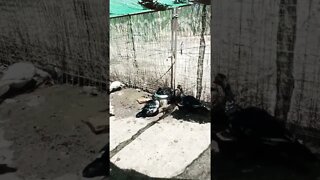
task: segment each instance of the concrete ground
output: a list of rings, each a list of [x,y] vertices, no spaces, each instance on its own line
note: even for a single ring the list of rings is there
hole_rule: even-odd
[[[161,113],[155,117],[143,118],[135,118],[136,113],[138,113],[143,104],[138,104],[136,100],[141,97],[147,95],[147,93],[128,88],[111,94],[111,104],[114,109],[115,116],[110,119],[110,152],[111,174],[111,179],[148,179],[152,178],[181,179],[210,179],[210,124],[210,114],[189,115],[176,110],[171,114],[159,120],[163,113]]]
[[[218,180],[271,180],[320,180],[320,143],[319,139],[304,138],[304,146],[284,145],[280,146],[260,145],[249,143],[225,142],[221,142],[216,139],[212,143],[213,150],[212,153],[212,173],[213,179]],[[308,147],[306,149],[302,147]]]
[[[0,106],[0,164],[6,164],[10,167],[15,167],[18,171],[4,174],[0,173],[0,179],[7,180],[15,179],[20,180],[38,180],[42,179],[59,180],[82,180],[81,173],[84,167],[96,158],[98,152],[108,141],[108,135],[104,134],[100,135],[93,134],[89,129],[81,120],[88,120],[98,124],[105,124],[107,118],[105,112],[98,112],[106,108],[106,100],[104,96],[92,96],[82,93],[82,88],[65,85],[55,85],[57,86],[38,88],[33,92],[19,95],[5,101]],[[92,179],[97,180],[102,179],[102,177]]]
[[[213,153],[212,169],[213,179],[220,180],[271,180],[269,179],[278,180],[320,180],[320,171],[319,173],[320,166],[319,162],[310,162],[302,160],[304,157],[298,154],[296,158],[289,158],[285,157],[278,152],[270,152],[265,151],[265,153],[262,153],[258,156],[253,156],[250,154],[240,154],[236,157],[232,156],[224,155],[220,153]],[[295,159],[301,159],[298,161]]]

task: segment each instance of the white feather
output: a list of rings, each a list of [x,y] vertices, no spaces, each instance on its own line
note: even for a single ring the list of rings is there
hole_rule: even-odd
[[[111,83],[110,86],[110,90],[109,88],[110,92],[111,92],[120,88],[121,88],[125,86],[122,82],[118,81],[115,81]]]

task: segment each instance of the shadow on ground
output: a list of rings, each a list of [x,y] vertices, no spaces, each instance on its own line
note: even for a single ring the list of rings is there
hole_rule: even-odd
[[[117,92],[111,94],[111,103],[114,107],[115,114],[117,118],[125,118],[130,117],[134,115],[140,111],[144,104],[138,104],[136,100],[146,95],[147,93],[138,91],[134,89],[127,88]],[[208,110],[200,111],[193,113],[189,113],[182,110],[175,109],[172,113],[160,113],[154,117],[149,117],[145,120],[150,120],[150,124],[154,124],[170,116],[169,118],[175,120],[186,121],[200,123],[206,123],[210,122],[210,113]],[[199,173],[207,173],[202,177],[210,177],[210,153],[206,152],[200,160],[196,161],[192,166],[188,167],[188,170],[184,172],[180,175],[176,177],[169,179],[199,179]],[[161,179],[165,180],[165,178],[157,178],[151,177],[136,171],[132,170],[121,169],[114,164],[115,163],[110,162],[110,179],[123,180],[131,180],[150,179]],[[202,170],[206,167],[206,171]],[[196,177],[194,178],[188,178],[190,177]]]
[[[276,148],[272,148],[267,146],[263,147],[251,147],[243,144],[241,148],[240,144],[233,146],[225,147],[224,153],[214,151],[211,161],[213,167],[212,169],[213,179],[218,180],[271,180],[320,180],[320,165],[319,160],[310,158],[298,153],[290,153],[292,154],[285,153]],[[217,150],[217,144],[213,148]]]
[[[17,171],[17,169],[12,167],[7,166],[7,164],[0,164],[0,174],[3,174],[15,172]]]
[[[36,85],[36,81],[31,81],[27,83],[24,87],[19,89],[20,88],[12,88],[7,92],[0,97],[0,104],[7,99],[11,98],[15,98],[13,97],[23,94],[29,94],[33,93],[36,89],[37,88]]]
[[[201,124],[204,123],[210,123],[211,121],[211,114],[209,110],[204,109],[200,109],[196,111],[191,113],[181,109],[178,109],[171,113],[172,117],[178,120],[182,120],[192,122],[196,122]]]
[[[152,179],[161,180],[168,180],[170,179],[160,178],[156,178],[148,176],[133,170],[124,170],[119,168],[114,164],[111,161],[110,163],[110,179],[115,180],[148,180]],[[169,180],[173,180],[175,179],[171,179]]]

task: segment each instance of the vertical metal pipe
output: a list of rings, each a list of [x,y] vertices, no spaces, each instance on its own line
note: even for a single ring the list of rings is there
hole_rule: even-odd
[[[171,47],[171,88],[175,89],[175,82],[176,64],[177,46],[177,35],[178,17],[177,8],[173,8],[172,11],[172,30]]]
[[[282,120],[284,125],[286,124],[291,103],[294,87],[294,78],[293,74],[294,66],[294,50],[296,37],[297,15],[297,0],[280,0],[279,19],[277,37],[277,56],[276,60],[277,68],[277,80],[276,84],[277,90],[276,98],[275,117]]]

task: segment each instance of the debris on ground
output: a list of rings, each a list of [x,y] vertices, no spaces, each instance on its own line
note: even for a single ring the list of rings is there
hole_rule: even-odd
[[[145,103],[150,100],[152,99],[150,98],[140,97],[142,98],[138,98],[137,101],[140,105],[141,104]]]
[[[95,159],[101,147],[107,143],[109,139],[107,134],[97,135],[91,132],[87,125],[83,124],[80,120],[88,120],[96,125],[103,124],[108,125],[107,117],[105,112],[99,112],[99,110],[106,107],[106,99],[102,96],[87,96],[78,92],[82,89],[80,87],[65,85],[54,85],[49,87],[39,88],[30,93],[20,94],[5,101],[6,103],[0,104],[0,141],[9,143],[1,143],[0,154],[0,160],[2,164],[8,164],[9,167],[14,167],[18,169],[16,172],[0,175],[0,179],[57,179],[83,179],[81,172],[87,165]],[[98,177],[94,180],[100,180],[104,177]]]
[[[89,128],[94,134],[102,134],[109,133],[109,125],[106,120],[107,118],[106,114],[100,114],[99,115],[92,117],[90,117],[86,120],[80,120],[85,124],[86,124]]]

